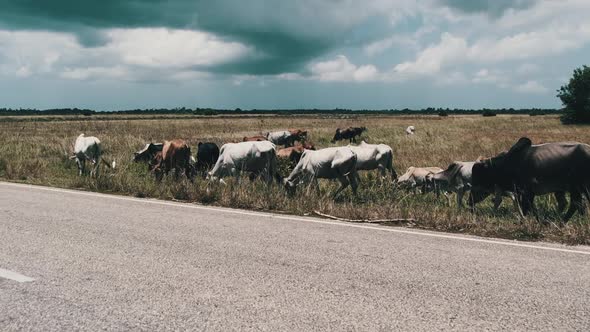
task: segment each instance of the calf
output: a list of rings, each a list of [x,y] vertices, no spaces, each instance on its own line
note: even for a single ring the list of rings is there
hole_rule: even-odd
[[[346,187],[351,186],[354,194],[356,195],[358,184],[357,180],[358,176],[356,172],[357,156],[349,147],[335,147],[322,149],[316,151],[310,150],[305,150],[295,168],[284,181],[285,187],[290,194],[294,193],[298,184],[313,182],[319,192],[319,186],[317,179],[321,178],[330,179],[338,179],[341,184],[340,188],[336,191],[333,197],[337,197]]]
[[[349,139],[350,143],[356,143],[356,137],[361,135],[364,131],[368,131],[366,127],[350,127],[343,130],[339,128],[336,129],[336,132],[331,142],[334,143],[337,141],[343,140],[345,139]]]
[[[414,190],[417,188],[422,188],[422,193],[424,193],[432,188],[428,185],[427,179],[428,175],[435,174],[443,171],[443,169],[438,167],[409,167],[405,173],[397,179],[397,183],[401,188]]]
[[[69,159],[75,159],[78,167],[79,175],[84,175],[86,161],[91,162],[94,166],[90,172],[90,176],[97,176],[100,162],[103,162],[108,168],[115,168],[116,164],[114,160],[111,165],[102,158],[101,141],[97,138],[92,136],[86,137],[85,134],[80,134],[75,141],[74,148],[74,153]]]
[[[315,150],[315,146],[311,144],[307,143],[301,144],[296,144],[292,147],[281,148],[277,152],[277,157],[283,159],[288,159],[295,164],[300,160],[301,156],[305,150]]]

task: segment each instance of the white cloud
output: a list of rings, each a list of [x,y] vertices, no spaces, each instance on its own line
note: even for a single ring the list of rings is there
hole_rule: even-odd
[[[208,78],[212,75],[193,69],[198,66],[204,67],[221,64],[243,57],[252,55],[252,49],[240,43],[224,41],[208,33],[196,31],[160,29],[113,29],[105,32],[108,42],[100,47],[87,48],[79,44],[76,38],[69,33],[33,31],[0,31],[0,75],[16,77],[27,77],[39,75],[79,80],[90,80],[165,81],[196,80]]]
[[[449,33],[443,33],[439,44],[429,46],[419,53],[415,61],[410,61],[398,64],[394,68],[394,72],[404,75],[429,75],[439,73],[444,66],[457,60],[464,56],[468,49],[466,41],[462,38],[453,36]]]
[[[335,59],[321,62],[312,63],[310,66],[310,70],[312,74],[312,78],[322,81],[349,81],[364,82],[377,80],[379,77],[379,73],[377,69],[374,65],[366,65],[358,66],[350,62],[346,56],[342,55],[338,55]]]
[[[525,83],[515,86],[515,90],[522,93],[526,93],[539,94],[545,93],[549,90],[547,88],[538,82],[533,80],[530,80]]]
[[[211,34],[199,31],[183,30],[174,30],[162,28],[144,28],[140,29],[116,29],[108,32],[111,42],[104,47],[115,54],[128,64],[150,67],[169,68],[176,67],[207,66],[219,64],[238,59],[251,53],[251,49],[240,43],[223,41]]]

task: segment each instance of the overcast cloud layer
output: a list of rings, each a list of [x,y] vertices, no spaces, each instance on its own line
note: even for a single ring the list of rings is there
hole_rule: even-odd
[[[142,107],[162,107],[321,108],[344,107],[350,108],[491,107],[559,107],[554,91],[567,80],[574,68],[586,64],[590,48],[590,23],[587,19],[590,3],[586,0],[397,0],[310,0],[190,1],[186,0],[104,1],[7,1],[0,1],[0,107],[85,107],[108,110]]]

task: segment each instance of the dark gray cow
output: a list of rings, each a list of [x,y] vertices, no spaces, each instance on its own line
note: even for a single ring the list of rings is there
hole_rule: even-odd
[[[523,137],[506,152],[502,152],[498,156],[476,163],[473,167],[473,184],[472,192],[474,201],[483,196],[482,192],[499,190],[516,192],[523,214],[527,214],[531,209],[536,213],[534,206],[534,196],[560,192],[569,192],[571,197],[571,204],[564,217],[565,222],[569,220],[577,210],[584,214],[582,195],[590,199],[588,191],[590,187],[590,146],[586,144],[571,142],[550,143],[537,145],[533,145],[529,138]]]

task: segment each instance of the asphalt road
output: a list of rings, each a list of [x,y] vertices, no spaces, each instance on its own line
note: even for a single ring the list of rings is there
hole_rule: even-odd
[[[269,330],[389,330],[590,330],[590,248],[495,240],[405,229],[334,222],[311,218],[292,217],[158,201],[0,183],[0,330],[68,331],[73,330]],[[18,283],[18,275],[35,279]]]

